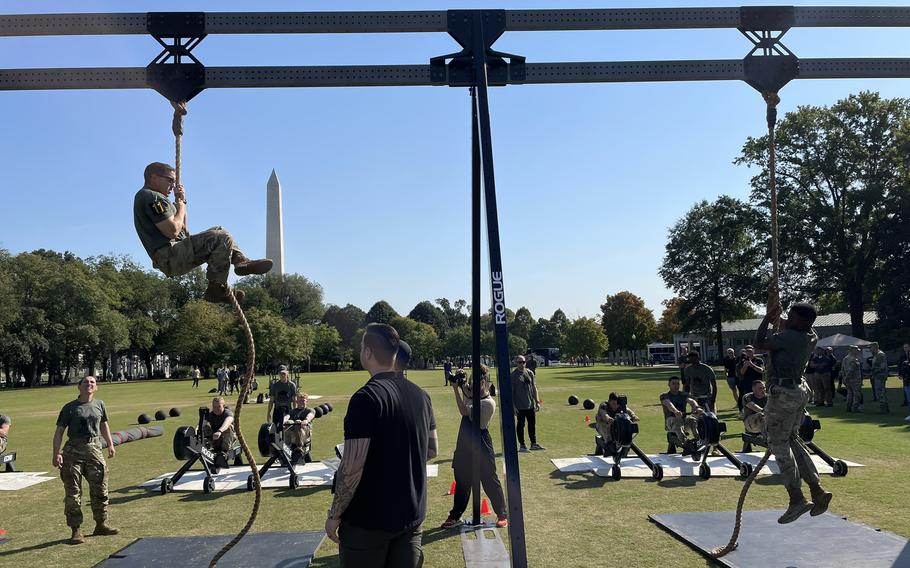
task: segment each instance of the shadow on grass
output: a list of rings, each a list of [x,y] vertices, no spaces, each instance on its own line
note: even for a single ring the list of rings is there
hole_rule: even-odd
[[[16,549],[9,549],[0,551],[0,558],[26,552],[41,550],[59,545],[62,545],[68,543],[68,539],[59,539],[57,540]]]
[[[685,476],[687,477],[666,478],[656,483],[663,488],[694,487],[702,478],[695,476]]]
[[[276,497],[284,498],[291,497],[304,497],[309,496],[324,490],[330,490],[331,486],[312,486],[308,487],[304,487],[293,490],[289,488],[278,489],[275,493]],[[263,491],[269,491],[267,489]]]
[[[608,478],[599,477],[592,472],[578,473],[566,473],[556,470],[550,473],[550,478],[563,481],[563,483],[558,484],[567,489],[571,489],[575,490],[582,489],[590,489],[601,488],[608,482]],[[570,479],[576,477],[581,479]]]
[[[160,491],[152,491],[146,488],[123,488],[113,491],[112,493],[123,494],[125,495],[120,496],[111,497],[109,501],[111,505],[120,505],[146,498],[160,495]]]

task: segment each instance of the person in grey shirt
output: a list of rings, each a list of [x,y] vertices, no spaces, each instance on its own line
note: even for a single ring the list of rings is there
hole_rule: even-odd
[[[688,354],[688,360],[689,364],[684,370],[684,384],[688,385],[689,393],[699,404],[708,411],[712,412],[716,411],[715,406],[717,394],[716,374],[711,367],[701,362],[699,352],[693,351]]]
[[[536,413],[540,408],[540,400],[536,385],[536,378],[534,372],[526,368],[526,358],[520,355],[516,359],[516,367],[511,374],[511,384],[514,408],[517,418],[517,436],[519,443],[519,452],[528,452],[529,448],[525,445],[524,430],[526,421],[531,445],[530,450],[544,450],[545,448],[537,443],[536,432]]]

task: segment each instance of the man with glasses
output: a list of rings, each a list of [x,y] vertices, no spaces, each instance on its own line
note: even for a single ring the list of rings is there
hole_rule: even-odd
[[[238,276],[267,273],[273,266],[270,259],[250,260],[240,250],[229,233],[221,227],[214,227],[191,236],[187,229],[187,208],[184,187],[177,184],[174,168],[167,164],[155,162],[147,166],[144,173],[145,183],[134,197],[134,224],[138,235],[153,262],[153,266],[169,277],[180,276],[207,262],[208,286],[203,299],[216,303],[230,303],[229,290],[227,280],[231,264]],[[175,198],[173,203],[167,199],[172,190]],[[242,291],[236,291],[237,299],[242,299]]]
[[[517,434],[520,452],[527,452],[531,450],[543,450],[546,449],[537,443],[536,434],[536,413],[540,408],[540,400],[536,385],[535,374],[530,370],[526,368],[526,360],[524,356],[517,356],[516,361],[516,367],[511,374],[511,381],[514,407],[517,418]],[[529,450],[525,444],[524,429],[526,421],[531,445]]]

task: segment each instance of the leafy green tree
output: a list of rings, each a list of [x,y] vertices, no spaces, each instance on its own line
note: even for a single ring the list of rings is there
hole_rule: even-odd
[[[243,277],[237,285],[246,292],[254,288],[261,288],[267,291],[271,300],[267,300],[258,293],[252,293],[250,301],[258,303],[257,307],[273,310],[277,307],[277,311],[288,323],[312,323],[319,322],[324,314],[323,295],[322,287],[317,283],[311,281],[299,274],[269,274]]]
[[[528,308],[523,306],[515,312],[514,319],[510,328],[511,333],[526,340],[530,338],[535,322]]]
[[[337,365],[339,361],[339,350],[341,346],[341,336],[335,328],[326,324],[317,324],[310,326],[313,334],[313,341],[312,360],[320,364],[333,364]]]
[[[407,316],[416,321],[425,323],[433,327],[436,332],[439,336],[444,336],[448,328],[448,321],[445,312],[440,308],[434,305],[429,301],[425,300],[418,303]]]
[[[365,323],[381,323],[390,324],[394,318],[399,317],[399,315],[389,303],[384,300],[380,300],[375,303],[366,314]]]
[[[565,355],[572,357],[583,356],[600,357],[606,352],[609,346],[609,341],[601,325],[591,318],[581,317],[570,323],[566,332],[565,343]]]
[[[570,323],[566,315],[562,309],[557,309],[550,318],[550,322],[554,325],[559,332],[560,335],[564,337],[568,330]]]
[[[804,106],[786,115],[778,124],[776,137],[778,201],[782,287],[792,298],[813,297],[826,292],[842,292],[849,308],[853,336],[864,337],[863,313],[872,300],[870,289],[876,282],[876,265],[879,252],[888,239],[895,238],[889,231],[887,218],[900,208],[899,202],[907,192],[907,147],[904,141],[910,124],[910,98],[882,99],[878,93],[864,92],[848,97],[829,107]],[[769,207],[767,137],[748,138],[736,163],[759,167],[760,171],[752,180],[752,200],[766,215]],[[762,257],[767,257],[769,237],[764,232]]]
[[[454,303],[445,298],[438,298],[436,301],[437,305],[441,308],[446,316],[447,324],[447,329],[449,329],[465,325],[469,325],[469,314],[467,310],[467,302],[463,299],[456,300]]]
[[[204,301],[192,301],[183,307],[168,334],[169,350],[177,356],[182,364],[192,364],[205,368],[227,361],[236,353],[239,347],[236,334],[237,324],[233,314],[220,306]]]
[[[510,360],[519,355],[524,354],[528,352],[528,344],[524,337],[516,335],[510,334],[508,340],[510,356]]]
[[[705,332],[714,331],[718,353],[723,353],[722,322],[738,319],[750,313],[749,302],[760,302],[765,298],[764,285],[760,270],[765,258],[763,244],[755,212],[749,205],[728,196],[721,196],[713,204],[703,200],[694,206],[670,229],[664,259],[659,272],[667,286],[685,299],[680,313],[688,314],[682,325],[685,329]],[[625,341],[615,341],[608,328],[607,332],[613,345],[618,346]]]
[[[564,342],[564,338],[561,333],[558,324],[540,317],[532,330],[531,335],[528,341],[532,349],[539,348],[561,348]]]
[[[445,338],[443,344],[443,351],[446,356],[463,357],[470,357],[472,350],[472,342],[471,327],[468,325],[463,325],[450,329]]]
[[[642,350],[656,335],[656,325],[653,314],[645,305],[643,299],[628,291],[622,291],[612,295],[608,295],[604,304],[601,305],[601,325],[612,349],[625,350]]]
[[[655,336],[655,340],[666,343],[671,343],[675,334],[682,332],[682,323],[683,319],[680,313],[684,303],[683,299],[679,297],[674,297],[661,301],[664,308],[658,321]]]
[[[366,317],[366,313],[356,306],[349,304],[342,307],[333,304],[329,304],[326,309],[322,319],[323,323],[333,326],[337,329],[344,343],[349,344],[357,333],[357,331],[363,327]]]

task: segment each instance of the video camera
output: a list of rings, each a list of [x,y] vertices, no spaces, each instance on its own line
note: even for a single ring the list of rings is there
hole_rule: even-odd
[[[467,381],[467,372],[463,369],[457,369],[452,379],[452,380],[457,386],[461,387],[465,385]]]

